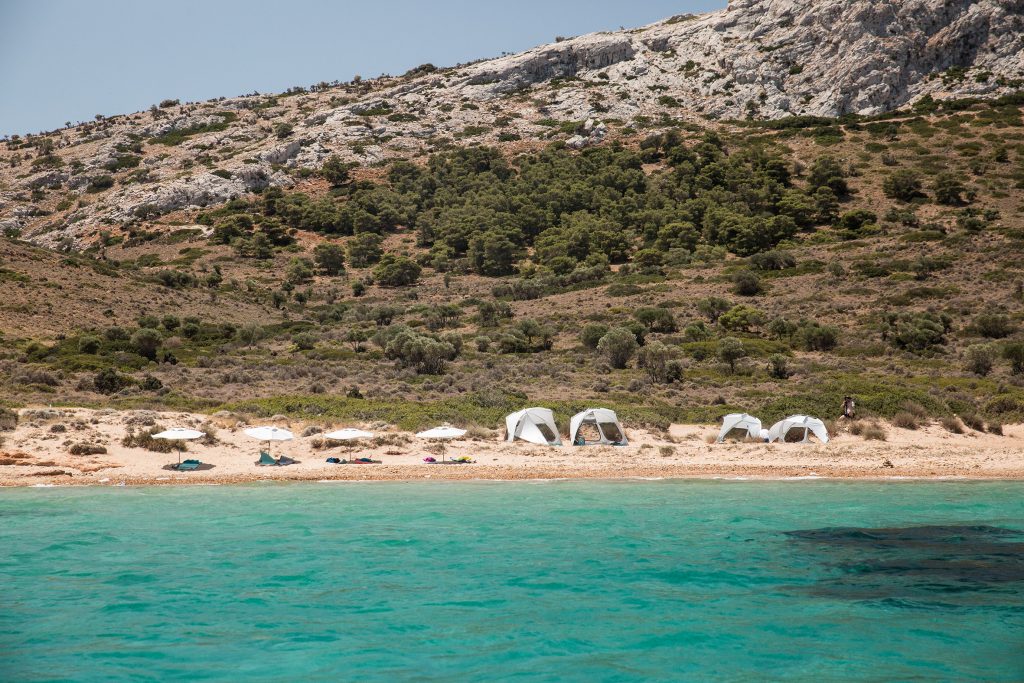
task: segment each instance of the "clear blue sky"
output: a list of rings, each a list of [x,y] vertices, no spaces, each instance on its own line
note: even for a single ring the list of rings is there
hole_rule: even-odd
[[[727,0],[517,0],[511,3],[476,0],[265,1],[261,0],[0,0],[0,135],[48,130],[92,117],[137,111],[168,97],[191,101],[253,92],[278,92],[295,85],[399,73],[427,61],[442,66],[517,51],[554,40],[555,35],[570,35],[642,25],[679,13],[707,11],[724,7]]]

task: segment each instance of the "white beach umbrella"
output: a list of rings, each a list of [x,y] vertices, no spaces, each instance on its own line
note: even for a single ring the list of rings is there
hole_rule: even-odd
[[[286,429],[269,426],[262,426],[245,429],[244,434],[261,441],[283,441],[292,440],[294,437],[293,433]]]
[[[287,429],[270,426],[260,426],[249,428],[244,430],[245,434],[257,440],[270,442],[277,441],[288,441],[294,438],[293,433]]]
[[[193,440],[205,437],[205,433],[200,431],[185,428],[175,427],[158,433],[153,435],[153,438],[176,441],[183,440]],[[179,466],[181,461],[180,457],[181,451],[179,447],[178,452],[178,460]]]
[[[346,441],[362,439],[373,438],[374,434],[370,432],[353,428],[345,428],[325,434],[324,438],[341,441]]]
[[[415,435],[420,438],[440,440],[448,440],[458,438],[463,436],[468,432],[465,430],[445,425],[421,432]]]
[[[416,434],[417,437],[426,439],[437,440],[441,442],[441,447],[442,461],[445,456],[444,445],[445,441],[461,437],[468,433],[464,430],[446,425],[421,432]]]

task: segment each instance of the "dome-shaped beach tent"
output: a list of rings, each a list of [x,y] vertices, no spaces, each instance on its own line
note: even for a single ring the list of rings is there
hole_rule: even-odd
[[[762,429],[762,422],[757,418],[747,414],[730,414],[725,416],[724,415],[722,427],[717,440],[718,443],[722,443],[727,435],[734,430],[746,430],[748,438],[758,438]]]
[[[583,411],[572,417],[570,423],[570,442],[574,445],[592,445],[596,444],[611,445],[627,445],[628,441],[614,411],[602,408],[596,408]],[[586,426],[593,426],[599,438],[588,441],[579,431]]]
[[[792,415],[778,422],[769,429],[769,438],[770,442],[784,441],[787,434],[794,429],[800,429],[804,430],[803,442],[808,442],[808,433],[813,433],[823,444],[828,443],[829,437],[827,429],[821,420],[813,417],[801,415]]]
[[[562,444],[554,418],[553,413],[550,409],[535,407],[521,410],[506,416],[506,440],[511,443],[517,439],[540,445],[549,445],[553,446]]]

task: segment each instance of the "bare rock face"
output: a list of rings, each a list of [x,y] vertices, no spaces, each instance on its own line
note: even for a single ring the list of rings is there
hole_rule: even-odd
[[[490,89],[493,93],[502,94],[518,91],[533,84],[557,78],[576,77],[580,72],[604,69],[612,65],[632,59],[637,52],[630,37],[619,34],[593,34],[576,39],[538,48],[512,57],[484,62],[470,69],[468,80],[469,85],[493,85]]]
[[[518,91],[525,85],[555,78],[605,79],[627,93],[626,105],[616,107],[618,114],[651,99],[652,89],[672,98],[683,108],[723,118],[777,118],[789,115],[835,116],[850,113],[872,114],[896,108],[928,93],[937,96],[985,95],[1009,89],[1008,84],[1024,76],[1024,1],[1014,0],[733,0],[725,10],[701,16],[683,15],[634,31],[589,35],[478,64],[466,70],[465,89],[483,98]],[[977,69],[972,78],[941,76],[952,69]],[[571,104],[554,107],[554,111],[574,109]],[[559,98],[571,103],[571,92]]]
[[[573,150],[603,143],[611,127],[673,119],[772,119],[800,115],[876,114],[911,104],[921,98],[994,97],[1024,88],[1024,0],[732,0],[726,9],[703,15],[680,15],[641,28],[578,36],[526,51],[447,69],[417,69],[402,77],[339,85],[295,96],[246,96],[129,115],[50,134],[64,165],[45,173],[33,169],[28,158],[0,164],[0,225],[42,244],[87,243],[100,229],[167,212],[214,205],[271,186],[287,187],[332,156],[363,165],[421,156],[448,145],[561,139]],[[142,156],[136,171],[116,170],[116,185],[55,215],[61,193],[86,191],[93,180],[108,174],[130,147]],[[291,132],[283,141],[274,130],[284,122]]]

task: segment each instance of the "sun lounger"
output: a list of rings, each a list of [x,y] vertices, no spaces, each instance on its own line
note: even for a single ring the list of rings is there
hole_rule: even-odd
[[[254,463],[258,466],[275,466],[279,465],[279,462],[274,460],[271,456],[267,451],[261,451],[259,460]]]
[[[190,459],[183,461],[175,466],[175,469],[179,471],[192,471],[197,469],[202,464],[201,461],[194,459]]]

